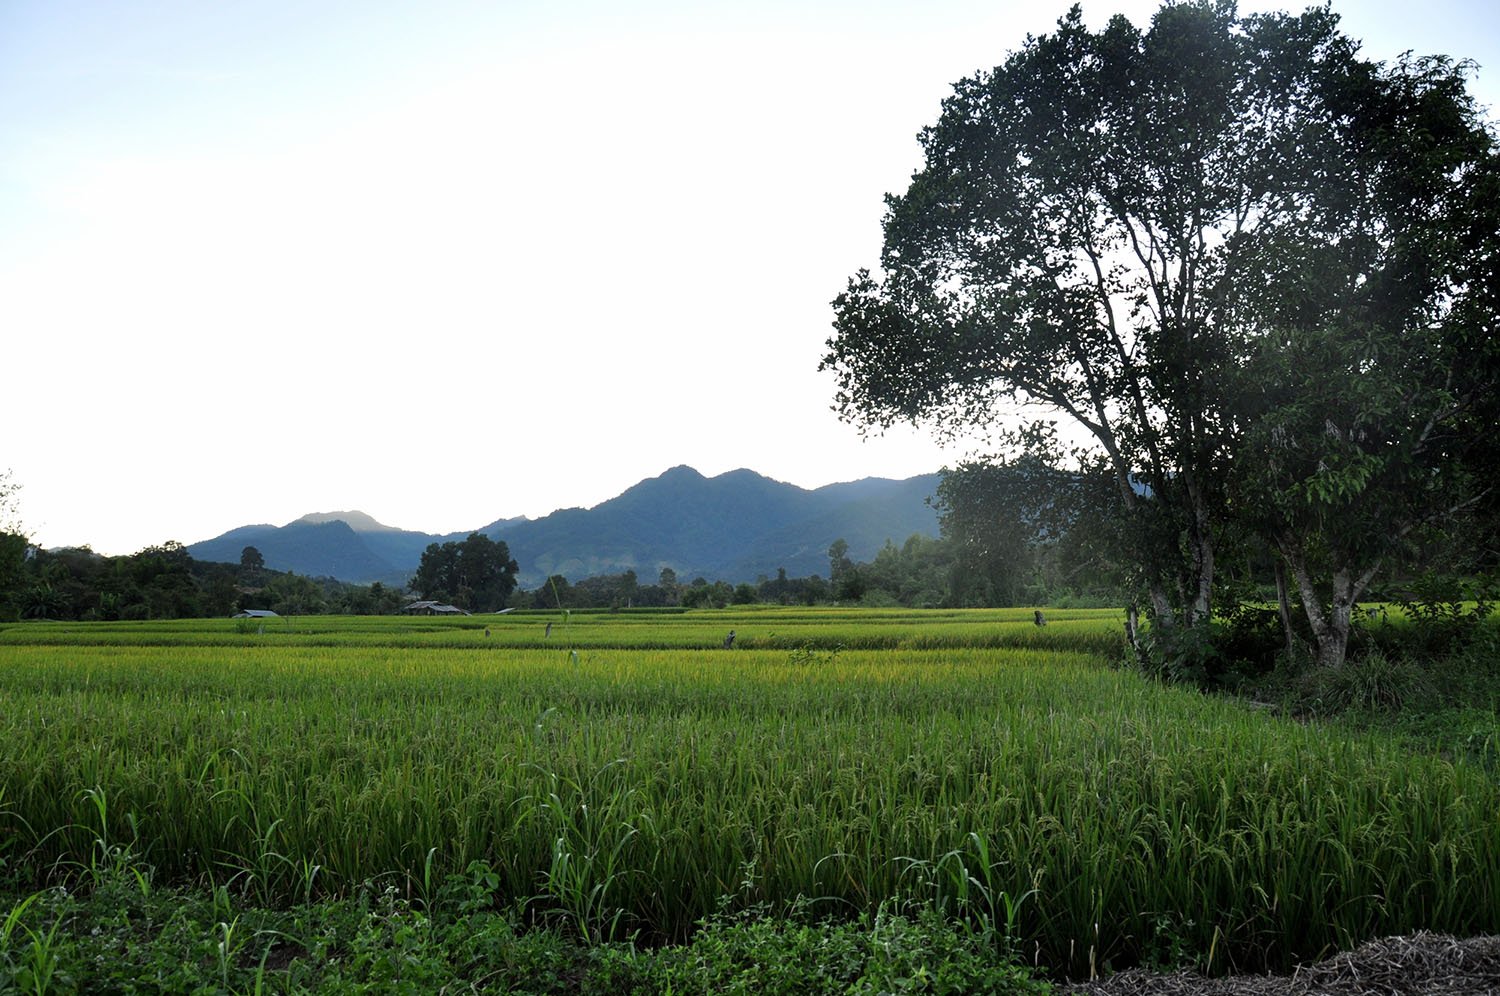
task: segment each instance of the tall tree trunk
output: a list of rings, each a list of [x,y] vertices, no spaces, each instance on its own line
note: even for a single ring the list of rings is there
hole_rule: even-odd
[[[1279,615],[1283,631],[1287,658],[1291,659],[1295,653],[1295,639],[1290,608],[1290,600],[1286,566],[1283,559],[1276,557],[1274,563]]]
[[[1297,583],[1315,642],[1317,661],[1321,666],[1336,667],[1344,664],[1352,624],[1353,608],[1377,569],[1378,561],[1356,579],[1346,564],[1331,570],[1329,597],[1326,605],[1314,587],[1303,550],[1295,536],[1284,533],[1277,537],[1277,546]]]
[[[1187,608],[1186,617],[1189,625],[1207,624],[1211,615],[1211,596],[1215,565],[1215,553],[1211,537],[1206,531],[1196,530],[1190,538],[1192,548],[1193,590],[1192,601]]]
[[[1190,474],[1185,484],[1190,504],[1188,539],[1192,576],[1189,580],[1190,601],[1185,613],[1189,626],[1209,623],[1212,606],[1212,590],[1215,568],[1215,554],[1211,517],[1201,490]]]

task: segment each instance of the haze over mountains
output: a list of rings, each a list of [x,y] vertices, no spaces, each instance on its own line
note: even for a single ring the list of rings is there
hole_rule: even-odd
[[[828,547],[839,538],[845,539],[854,560],[869,560],[888,538],[898,544],[914,533],[938,535],[937,515],[926,500],[936,492],[938,473],[899,480],[871,478],[808,490],[741,469],[710,478],[681,465],[635,485],[618,496],[589,509],[563,509],[537,519],[501,519],[475,529],[445,534],[421,533],[386,525],[359,511],[313,513],[282,526],[249,524],[187,547],[194,559],[237,563],[246,545],[258,548],[268,568],[361,583],[404,584],[414,572],[428,543],[460,541],[474,530],[506,542],[520,569],[519,583],[533,588],[554,573],[572,580],[634,569],[643,583],[654,582],[662,566],[671,566],[683,581],[699,576],[733,582],[750,581],[784,567],[791,577],[828,573]]]

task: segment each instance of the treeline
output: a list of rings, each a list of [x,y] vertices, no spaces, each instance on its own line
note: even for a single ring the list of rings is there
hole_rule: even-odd
[[[738,584],[698,577],[683,584],[671,567],[663,568],[655,583],[643,583],[634,570],[571,582],[559,574],[531,591],[517,591],[510,603],[519,608],[719,607],[760,603],[790,605],[841,604],[922,608],[1042,606],[1104,607],[1126,604],[1132,572],[1128,550],[1107,514],[1111,500],[1108,482],[1095,477],[1065,474],[1035,460],[1011,464],[971,463],[944,470],[932,503],[939,515],[940,537],[914,533],[899,545],[889,539],[868,563],[852,560],[844,538],[830,544],[828,576],[789,577],[786,571]]]
[[[698,577],[682,582],[671,567],[661,569],[655,580],[643,583],[634,570],[573,580],[557,574],[533,589],[514,588],[501,596],[490,577],[473,586],[459,580],[406,588],[381,584],[362,585],[267,569],[255,548],[247,547],[240,564],[197,561],[181,543],[170,542],[124,556],[103,556],[86,547],[49,550],[17,542],[0,577],[0,620],[135,620],[218,617],[249,609],[268,609],[283,615],[336,614],[394,614],[416,597],[437,597],[474,612],[493,611],[502,607],[528,609],[713,608],[751,604],[810,605],[839,603],[871,606],[946,607],[1064,604],[1118,605],[1119,594],[1106,577],[1088,575],[1081,584],[1067,550],[1043,541],[1020,544],[1003,556],[991,556],[982,543],[955,535],[936,538],[915,533],[899,545],[889,541],[868,563],[851,560],[843,539],[830,546],[828,576],[789,577],[785,570],[740,584]],[[463,571],[446,552],[429,560],[429,567],[445,562],[451,577],[463,578]]]
[[[1123,598],[1125,573],[1108,551],[1108,533],[1090,528],[1080,511],[1087,489],[1075,500],[1052,499],[1040,510],[1036,499],[1039,482],[1013,468],[968,465],[944,472],[933,503],[939,514],[941,538],[914,533],[899,546],[889,540],[867,564],[853,561],[844,538],[830,545],[828,576],[789,577],[784,567],[774,576],[736,583],[699,577],[683,582],[673,567],[662,565],[654,581],[632,570],[574,580],[557,573],[529,591],[516,585],[517,566],[505,543],[475,532],[462,541],[428,545],[408,586],[418,597],[449,603],[468,611],[489,612],[504,608],[535,609],[710,608],[758,603],[811,605],[831,603],[915,607],[1006,607],[1018,605],[1119,605]]]
[[[815,575],[807,578],[788,578],[783,568],[775,579],[759,578],[756,583],[734,583],[697,577],[687,582],[680,582],[673,568],[663,567],[655,583],[642,584],[634,570],[590,577],[572,583],[563,575],[555,575],[533,590],[517,592],[512,602],[516,607],[541,609],[624,608],[721,608],[726,606],[762,603],[787,604],[819,604],[831,601],[831,587],[827,581]]]
[[[1038,463],[1003,466],[972,464],[944,471],[934,500],[942,536],[912,535],[899,545],[889,539],[869,562],[854,562],[843,538],[829,546],[827,576],[790,577],[785,570],[740,584],[698,577],[683,582],[668,565],[651,581],[629,571],[571,581],[559,573],[530,591],[517,586],[518,567],[505,544],[475,532],[463,541],[429,545],[407,586],[365,585],[270,570],[256,547],[245,546],[238,564],[197,561],[181,543],[169,542],[126,556],[103,556],[86,547],[49,550],[31,545],[17,526],[0,530],[0,620],[135,620],[226,616],[246,609],[267,609],[282,614],[392,614],[416,598],[446,602],[471,612],[520,609],[665,607],[708,608],[759,603],[789,605],[846,604],[916,607],[1098,606],[1123,604],[1129,585],[1128,564],[1101,508],[1098,482],[1060,474]]]
[[[752,582],[733,583],[699,577],[681,583],[673,569],[663,567],[655,583],[642,584],[635,571],[589,577],[575,583],[558,574],[531,591],[517,591],[510,603],[516,608],[637,608],[658,607],[709,608],[751,604],[807,605],[830,604],[923,608],[1039,606],[1110,606],[1124,603],[1123,572],[1078,530],[1065,534],[1027,533],[1013,521],[973,509],[966,519],[938,501],[944,527],[940,538],[915,533],[899,545],[889,540],[868,563],[849,558],[847,541],[839,539],[829,547],[829,576],[789,577],[785,569]],[[944,489],[959,479],[956,471],[945,478]],[[998,535],[1009,540],[1002,546],[995,541]],[[990,506],[1001,500],[991,495]]]
[[[284,615],[329,613],[376,614],[395,612],[409,600],[404,590],[376,583],[368,586],[266,569],[256,549],[247,547],[240,565],[195,561],[181,543],[169,542],[125,556],[103,556],[86,547],[49,550],[29,545],[19,533],[0,534],[0,621],[31,619],[76,620],[137,620],[226,616],[245,609],[268,609]]]

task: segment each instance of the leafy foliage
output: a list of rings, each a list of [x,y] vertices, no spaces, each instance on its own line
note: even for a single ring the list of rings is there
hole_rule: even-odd
[[[1218,556],[1244,532],[1270,540],[1296,580],[1320,660],[1333,665],[1344,656],[1352,608],[1377,572],[1400,560],[1422,529],[1483,502],[1496,453],[1489,425],[1500,383],[1497,289],[1500,285],[1500,174],[1493,137],[1465,90],[1465,66],[1440,57],[1377,65],[1361,60],[1330,9],[1238,17],[1232,3],[1201,1],[1164,4],[1144,32],[1119,16],[1092,33],[1075,7],[1051,34],[1029,39],[998,68],[958,82],[937,123],[921,133],[927,161],[904,194],[889,197],[879,275],[861,269],[835,301],[835,331],[821,365],[837,376],[836,404],[844,417],[872,426],[926,420],[944,434],[994,427],[1002,403],[1038,404],[1064,414],[1083,432],[1114,481],[1122,527],[1156,626],[1209,624]],[[1012,563],[1022,540],[1000,541],[991,524],[988,551]],[[979,575],[1001,577],[993,561]]]
[[[934,504],[939,513],[943,537],[952,547],[951,605],[1048,605],[1069,594],[1092,595],[1120,605],[1130,588],[1132,559],[1123,527],[1124,510],[1106,472],[1086,464],[1074,471],[1064,471],[1040,452],[1032,452],[1010,461],[972,461],[944,473]]]
[[[361,586],[252,567],[193,560],[182,545],[171,541],[122,557],[106,557],[86,548],[41,549],[32,547],[21,537],[0,533],[0,566],[5,555],[14,554],[8,586],[0,583],[0,613],[5,613],[8,593],[10,613],[14,619],[111,621],[214,617],[228,615],[240,609],[270,609],[284,615],[336,612],[389,613],[403,602],[400,592],[381,585]]]
[[[1044,994],[1051,989],[1011,960],[996,958],[989,940],[927,910],[908,916],[888,914],[846,923],[826,922],[804,910],[798,916],[726,915],[707,919],[689,943],[644,949],[630,943],[584,944],[558,931],[527,924],[515,911],[490,908],[484,872],[453,874],[442,882],[436,902],[416,902],[369,881],[347,898],[302,903],[291,909],[262,908],[219,890],[157,889],[147,869],[133,869],[81,892],[53,888],[12,901],[0,891],[0,910],[11,910],[0,936],[0,991],[43,992],[307,992],[382,993],[471,989],[529,995],[715,992],[781,996],[882,992]]]
[[[1163,619],[1206,620],[1231,427],[1224,405],[1223,359],[1236,353],[1220,287],[1236,272],[1238,238],[1254,220],[1284,210],[1275,182],[1281,152],[1302,140],[1295,103],[1314,93],[1330,48],[1331,16],[1236,20],[1230,5],[1198,3],[1163,6],[1147,33],[1116,17],[1101,34],[1088,32],[1076,7],[1050,35],[1031,39],[999,68],[958,82],[937,124],[921,133],[927,162],[905,194],[888,198],[881,280],[861,270],[835,302],[835,332],[822,365],[838,375],[837,405],[845,416],[884,425],[897,420],[930,420],[945,432],[990,423],[1001,399],[1041,403],[1064,413],[1093,436],[1130,514],[1154,610]]]
[[[417,572],[410,580],[409,587],[424,598],[444,601],[472,611],[488,612],[504,607],[516,585],[517,563],[511,558],[506,542],[493,540],[483,533],[473,532],[462,542],[432,543],[423,552]]]
[[[1245,278],[1232,290],[1236,319],[1260,332],[1249,344],[1244,373],[1254,390],[1239,392],[1243,430],[1234,477],[1242,516],[1273,542],[1298,582],[1320,662],[1338,664],[1349,636],[1351,611],[1379,572],[1401,567],[1423,554],[1432,530],[1445,529],[1489,487],[1493,468],[1474,462],[1494,431],[1476,418],[1500,387],[1500,346],[1496,345],[1495,287],[1500,281],[1500,172],[1493,141],[1464,87],[1464,67],[1435,56],[1380,68],[1357,63],[1341,75],[1329,95],[1324,137],[1306,152],[1323,181],[1308,184],[1295,211],[1262,226],[1244,252]]]

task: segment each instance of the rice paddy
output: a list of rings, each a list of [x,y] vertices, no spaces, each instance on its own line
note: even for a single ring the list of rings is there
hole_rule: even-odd
[[[0,629],[0,860],[31,887],[87,879],[107,863],[128,861],[163,882],[226,886],[266,904],[291,904],[379,881],[425,902],[456,877],[481,884],[494,900],[596,940],[682,941],[704,917],[721,910],[811,908],[829,917],[930,908],[1000,930],[1026,961],[1069,972],[1182,957],[1206,969],[1281,967],[1371,938],[1423,928],[1463,935],[1500,931],[1500,788],[1492,769],[1408,752],[1377,736],[1349,736],[1148,681],[1109,666],[1123,632],[1118,611],[1058,611],[1039,629],[1026,611],[933,612],[759,608],[679,613],[524,614],[457,618],[324,617],[274,620],[253,628],[228,620],[122,624],[29,624]]]

